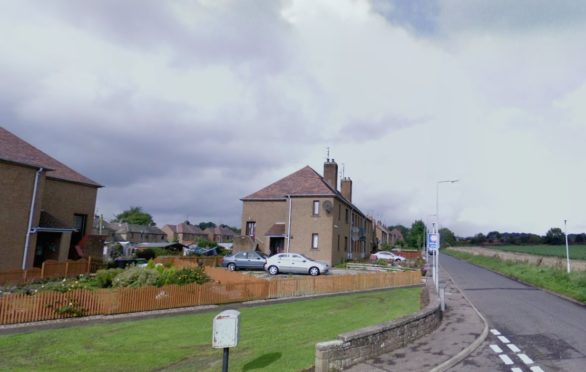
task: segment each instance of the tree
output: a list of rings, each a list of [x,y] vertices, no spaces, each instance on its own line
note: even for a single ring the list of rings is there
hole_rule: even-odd
[[[154,226],[155,224],[150,214],[143,211],[141,207],[130,207],[129,209],[124,211],[116,216],[116,218],[111,222],[128,223],[142,225]]]
[[[423,247],[424,239],[424,235],[426,228],[425,224],[420,220],[416,220],[412,225],[406,237],[406,241],[409,247],[419,248],[418,249]]]
[[[480,233],[478,233],[471,239],[471,243],[474,244],[482,244],[486,242],[486,237],[484,234]]]
[[[455,235],[450,229],[446,228],[442,228],[439,230],[440,236],[440,241],[441,247],[454,246],[456,243],[456,239]]]
[[[544,239],[546,244],[555,245],[559,245],[564,243],[565,241],[565,237],[563,231],[559,228],[558,229],[557,227],[549,229]]]
[[[198,225],[200,229],[205,230],[207,228],[212,227],[216,227],[216,224],[212,222],[200,222]]]

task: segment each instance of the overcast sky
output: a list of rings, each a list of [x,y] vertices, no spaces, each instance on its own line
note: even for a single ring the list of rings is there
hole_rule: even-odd
[[[439,185],[441,223],[462,236],[494,230],[543,233],[567,219],[569,232],[586,231],[586,31],[586,5],[585,1],[516,0],[469,0],[375,1],[319,0],[283,1],[37,0],[0,0],[0,125],[106,187],[100,189],[96,211],[108,219],[130,206],[142,206],[159,224],[210,221],[240,226],[241,198],[307,165],[322,173],[327,148],[354,183],[353,199],[359,208],[389,224],[409,224],[417,218],[430,222],[435,211],[436,181],[459,178],[459,183]]]

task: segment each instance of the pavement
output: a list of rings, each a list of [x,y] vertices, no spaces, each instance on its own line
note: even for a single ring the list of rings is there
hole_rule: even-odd
[[[445,309],[440,327],[431,333],[402,348],[365,361],[346,370],[351,372],[414,371],[445,371],[456,365],[474,351],[485,339],[488,333],[488,324],[484,318],[460,290],[446,271],[440,268],[440,288],[445,287]]]

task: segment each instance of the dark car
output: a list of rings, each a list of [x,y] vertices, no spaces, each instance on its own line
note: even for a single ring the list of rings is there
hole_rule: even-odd
[[[253,269],[264,270],[264,266],[266,262],[267,255],[261,252],[255,251],[248,251],[244,252],[240,252],[223,257],[223,266],[227,267],[230,271],[234,271],[240,269]]]

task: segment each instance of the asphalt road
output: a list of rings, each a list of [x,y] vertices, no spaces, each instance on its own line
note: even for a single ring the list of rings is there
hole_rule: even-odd
[[[487,320],[491,331],[486,341],[466,359],[449,371],[533,371],[586,371],[586,307],[568,301],[540,290],[525,285],[492,272],[445,255],[440,255],[440,264],[452,277],[456,284],[484,316]]]

